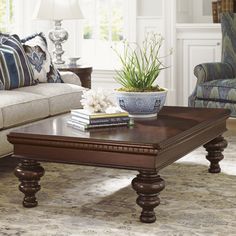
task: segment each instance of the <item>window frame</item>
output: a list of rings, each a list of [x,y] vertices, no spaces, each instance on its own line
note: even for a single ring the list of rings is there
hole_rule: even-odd
[[[88,62],[93,64],[93,68],[96,70],[111,70],[118,69],[119,65],[118,67],[117,62],[116,65],[108,65],[104,63],[104,65],[99,65],[98,61],[101,62],[104,57],[104,55],[99,55],[101,54],[96,53],[98,46],[98,44],[102,41],[98,40],[99,36],[95,34],[95,38],[93,39],[86,39],[82,36],[81,41],[82,39],[81,45],[82,51],[81,49],[82,58],[87,58]],[[124,0],[125,5],[126,13],[124,16],[124,27],[125,25],[124,31],[124,35],[125,39],[131,42],[136,42],[137,39],[136,34],[136,0]],[[90,40],[91,44],[93,44],[94,49],[92,54],[95,55],[96,60],[88,59],[93,57],[91,56],[85,56],[87,52],[84,52],[86,47],[83,47],[84,44],[85,46],[86,40]],[[110,51],[109,56],[111,60],[113,58],[112,54],[111,49],[109,49]],[[104,45],[110,42],[106,41],[108,42],[104,42]]]
[[[0,22],[1,23],[1,27],[0,31],[4,33],[11,33],[13,29],[14,25],[14,17],[15,19],[14,15],[15,11],[14,6],[15,5],[14,2],[16,1],[12,0],[5,0],[6,2],[5,20],[5,22]],[[11,14],[11,6],[12,8],[12,17]],[[5,27],[6,31],[2,31]]]

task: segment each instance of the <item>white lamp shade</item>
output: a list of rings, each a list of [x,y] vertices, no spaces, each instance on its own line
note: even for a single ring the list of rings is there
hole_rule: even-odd
[[[34,20],[35,19],[54,20],[77,19],[82,19],[84,18],[79,5],[79,1],[77,0],[40,0],[37,6],[33,15]]]

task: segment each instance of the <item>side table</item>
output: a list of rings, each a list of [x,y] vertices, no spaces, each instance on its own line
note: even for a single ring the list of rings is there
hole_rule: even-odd
[[[57,68],[60,71],[70,71],[76,74],[80,78],[82,86],[87,88],[91,88],[91,79],[92,67],[88,66],[80,66],[82,65],[75,66],[61,65],[61,66]]]

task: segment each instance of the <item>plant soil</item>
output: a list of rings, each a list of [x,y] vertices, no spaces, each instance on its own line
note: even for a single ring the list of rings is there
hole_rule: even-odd
[[[164,91],[166,90],[158,86],[154,86],[156,87],[144,88],[146,89],[131,88],[124,88],[124,87],[117,89],[117,91],[124,92],[157,92]]]

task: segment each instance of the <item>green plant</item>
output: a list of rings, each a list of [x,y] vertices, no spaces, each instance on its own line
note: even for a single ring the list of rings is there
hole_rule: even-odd
[[[160,34],[150,33],[146,37],[141,46],[135,43],[131,43],[124,41],[123,53],[122,54],[114,48],[113,49],[118,56],[121,62],[122,66],[121,70],[117,70],[117,75],[115,78],[116,81],[123,86],[123,87],[118,90],[125,91],[135,91],[139,92],[150,91],[161,91],[165,90],[157,85],[153,85],[158,76],[162,70],[168,68],[160,61],[165,57],[160,57],[160,50],[164,39]]]

